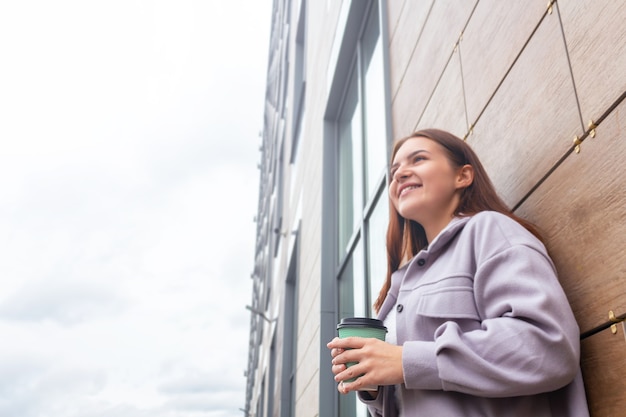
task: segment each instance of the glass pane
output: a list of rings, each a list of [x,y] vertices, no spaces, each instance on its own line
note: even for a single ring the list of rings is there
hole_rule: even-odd
[[[364,117],[365,127],[366,181],[368,201],[374,195],[378,181],[384,173],[387,161],[386,148],[387,139],[386,130],[383,60],[379,26],[378,7],[376,2],[370,15],[366,29],[362,39],[363,55],[364,95]]]
[[[368,417],[369,415],[368,410],[366,405],[357,399],[357,405],[356,416],[359,417]]]
[[[386,252],[386,233],[388,224],[389,208],[387,194],[387,186],[379,196],[378,200],[368,221],[368,262],[370,297],[370,305],[374,303],[386,278],[387,265]],[[373,311],[371,315],[375,315]]]
[[[339,395],[339,417],[352,417],[356,416],[357,403],[361,403],[357,397],[355,392],[351,392],[346,395]]]
[[[302,108],[302,111],[299,117],[300,117],[299,125],[296,137],[294,138],[294,142],[292,150],[292,156],[290,170],[291,173],[289,181],[290,181],[290,192],[289,196],[293,197],[297,194],[296,187],[296,175],[295,175],[298,171],[298,165],[300,158],[300,152],[298,152],[297,148],[301,142],[303,132],[306,131],[305,120],[303,116],[304,112],[304,108]],[[301,187],[301,183],[299,186]]]
[[[338,127],[339,143],[339,178],[338,197],[339,247],[340,255],[345,253],[350,238],[359,226],[362,218],[363,201],[362,190],[362,135],[360,111],[356,78],[353,73],[350,82]]]
[[[361,402],[357,397],[355,392],[350,392],[348,395],[339,395],[339,417],[369,417],[368,411],[366,405]]]
[[[348,262],[339,278],[339,308],[340,318],[349,317],[364,317],[367,315],[366,302],[364,265],[362,240],[359,240]]]
[[[353,295],[354,291],[354,281],[352,268],[353,260],[351,257],[339,278],[339,318],[350,317],[354,316],[354,299]]]

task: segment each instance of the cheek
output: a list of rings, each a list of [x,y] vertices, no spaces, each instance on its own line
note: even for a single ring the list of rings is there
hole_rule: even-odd
[[[398,210],[398,198],[396,197],[397,193],[397,187],[393,185],[389,185],[388,197],[395,209]]]
[[[397,193],[397,185],[393,182],[389,184],[388,189],[388,197],[392,200],[394,200],[394,197]]]

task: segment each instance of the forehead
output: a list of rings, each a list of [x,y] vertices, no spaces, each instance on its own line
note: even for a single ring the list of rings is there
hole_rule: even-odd
[[[427,151],[433,153],[441,151],[440,146],[434,141],[428,138],[422,137],[416,137],[408,139],[398,147],[394,156],[393,161],[396,161],[406,157],[414,152],[421,150]]]

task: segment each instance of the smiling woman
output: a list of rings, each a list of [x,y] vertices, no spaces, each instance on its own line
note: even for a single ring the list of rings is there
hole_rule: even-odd
[[[511,212],[498,196],[475,153],[464,141],[444,131],[427,128],[397,142],[393,148],[389,181],[389,198],[393,209],[389,221],[387,240],[388,273],[386,281],[375,304],[378,315],[389,331],[386,341],[364,338],[336,338],[328,344],[332,358],[332,371],[342,393],[357,391],[372,415],[386,417],[424,415],[502,416],[555,415],[562,417],[587,417],[588,413],[579,365],[579,330],[550,258],[534,227]],[[378,391],[359,391],[372,386],[378,386]],[[346,382],[358,375],[362,375],[353,382]],[[346,363],[358,362],[347,369]]]
[[[390,174],[389,196],[398,213],[404,218],[412,220],[422,225],[425,229],[427,240],[431,241],[449,222],[459,204],[461,191],[469,186],[473,179],[473,167],[467,163],[458,167],[451,164],[447,156],[445,148],[434,141],[425,137],[416,136],[405,141],[395,154]]]

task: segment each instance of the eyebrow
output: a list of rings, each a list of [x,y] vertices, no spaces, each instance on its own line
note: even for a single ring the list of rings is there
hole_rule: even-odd
[[[420,153],[430,153],[430,152],[424,149],[419,149],[417,150],[416,150],[407,155],[404,159],[410,159]],[[398,161],[390,166],[390,171],[392,171],[400,165],[400,164]]]

